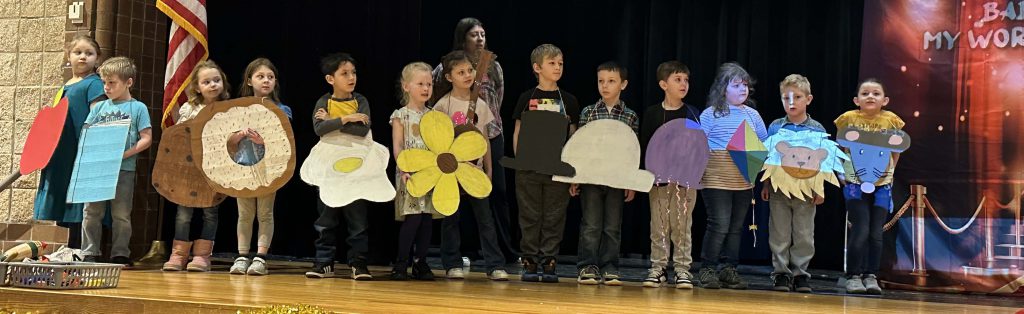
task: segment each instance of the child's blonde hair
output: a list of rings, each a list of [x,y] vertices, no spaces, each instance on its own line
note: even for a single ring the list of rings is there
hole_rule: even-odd
[[[241,97],[254,96],[254,90],[253,86],[250,86],[251,78],[261,65],[266,67],[275,75],[275,82],[274,87],[268,96],[274,103],[281,103],[279,96],[280,86],[276,81],[276,77],[278,76],[278,70],[269,59],[260,57],[250,62],[244,72],[243,82],[240,88],[239,96]]]
[[[220,74],[223,84],[222,92],[218,96],[218,100],[225,100],[230,98],[229,89],[230,85],[228,84],[227,77],[223,70],[212,60],[209,59],[198,63],[190,75],[188,86],[186,89],[186,93],[188,97],[188,101],[194,104],[198,104],[202,103],[202,96],[199,90],[198,73],[204,69],[216,69]]]
[[[429,65],[423,62],[414,62],[407,65],[402,69],[400,77],[400,85],[403,85],[399,88],[401,95],[401,102],[400,106],[403,106],[408,103],[411,98],[409,94],[402,86],[410,82],[413,78],[415,74],[422,72],[431,73],[432,69]]]
[[[116,76],[122,80],[126,81],[129,79],[135,79],[137,74],[137,69],[132,59],[125,57],[114,57],[105,61],[99,66],[98,71],[101,77],[107,77]]]
[[[790,74],[781,81],[779,85],[780,93],[787,87],[792,87],[802,92],[806,95],[811,95],[811,87],[808,79],[800,74]]]
[[[531,64],[535,64],[539,66],[543,63],[544,58],[553,58],[563,54],[561,50],[557,46],[550,44],[542,44],[537,47],[532,51],[530,56]],[[538,74],[534,73],[535,77]]]

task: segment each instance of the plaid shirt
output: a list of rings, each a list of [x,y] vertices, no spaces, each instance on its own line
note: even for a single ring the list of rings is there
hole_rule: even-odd
[[[632,110],[626,107],[623,101],[619,100],[619,102],[614,106],[610,112],[607,110],[607,106],[602,100],[598,100],[598,102],[593,105],[585,107],[580,114],[579,123],[579,127],[583,127],[588,122],[601,119],[615,119],[627,124],[637,135],[639,128],[639,119],[636,113]]]
[[[807,114],[807,118],[802,122],[798,123],[790,122],[787,117],[782,117],[775,120],[770,124],[767,130],[767,134],[770,136],[776,134],[781,129],[787,129],[798,132],[805,130],[812,130],[820,132],[826,132],[825,128],[817,121],[811,118],[810,114]]]

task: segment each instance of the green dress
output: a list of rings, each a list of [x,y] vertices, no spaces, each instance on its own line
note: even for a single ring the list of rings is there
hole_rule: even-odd
[[[64,94],[68,99],[68,114],[58,144],[50,161],[46,167],[40,171],[39,183],[34,204],[34,220],[50,220],[60,222],[81,222],[83,217],[83,210],[84,204],[67,204],[66,198],[77,150],[78,143],[84,122],[90,111],[90,104],[95,101],[105,99],[103,88],[103,83],[97,74],[90,74],[79,82],[64,86]]]

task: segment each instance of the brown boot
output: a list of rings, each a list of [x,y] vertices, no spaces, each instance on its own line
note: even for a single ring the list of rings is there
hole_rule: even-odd
[[[174,240],[172,246],[171,254],[167,262],[163,264],[163,271],[182,271],[186,266],[186,262],[188,261],[190,248],[192,247],[192,242]]]
[[[187,271],[205,272],[210,270],[210,257],[212,254],[212,249],[215,242],[208,240],[200,239],[195,241],[193,248],[193,260],[187,264]]]

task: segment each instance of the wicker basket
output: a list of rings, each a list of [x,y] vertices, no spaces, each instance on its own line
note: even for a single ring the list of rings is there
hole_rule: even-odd
[[[16,287],[61,290],[113,288],[117,287],[121,270],[125,265],[117,264],[74,262],[54,262],[52,263],[9,263],[9,285]]]

